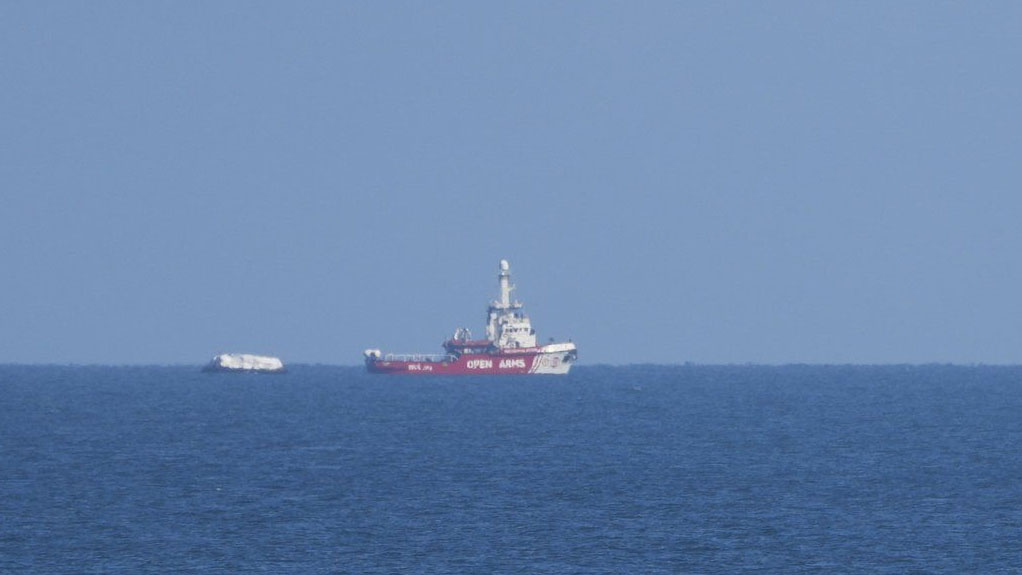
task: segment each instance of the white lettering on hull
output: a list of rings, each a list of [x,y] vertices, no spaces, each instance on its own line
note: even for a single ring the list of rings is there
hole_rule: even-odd
[[[526,365],[525,360],[521,358],[515,359],[504,359],[499,362],[499,369],[505,369],[514,368],[525,369]]]
[[[526,359],[522,358],[515,358],[513,359],[501,359],[497,364],[497,369],[503,370],[508,369],[527,369]],[[473,359],[466,362],[466,368],[475,370],[494,369],[494,361],[487,359]]]

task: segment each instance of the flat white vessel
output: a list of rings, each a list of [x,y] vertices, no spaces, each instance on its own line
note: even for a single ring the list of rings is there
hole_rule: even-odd
[[[248,354],[220,354],[213,357],[211,361],[203,368],[203,372],[250,372],[273,373],[282,373],[286,371],[283,362],[277,357]]]

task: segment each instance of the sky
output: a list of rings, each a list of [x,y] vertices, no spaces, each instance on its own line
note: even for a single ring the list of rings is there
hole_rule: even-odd
[[[540,338],[574,339],[583,363],[1022,363],[1022,4],[929,2],[41,2],[0,2],[0,363],[198,364],[221,352],[266,353],[293,363],[358,364],[366,347],[398,352],[439,352],[441,340],[460,325],[482,335],[487,303],[497,296],[497,262],[505,257]]]

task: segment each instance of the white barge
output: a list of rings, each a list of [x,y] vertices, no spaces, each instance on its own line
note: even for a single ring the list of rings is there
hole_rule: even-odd
[[[203,372],[247,372],[270,373],[282,373],[286,372],[283,362],[276,357],[247,354],[220,354],[213,357],[211,361],[203,368]]]

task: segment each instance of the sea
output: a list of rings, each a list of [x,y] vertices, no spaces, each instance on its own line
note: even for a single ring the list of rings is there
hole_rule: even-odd
[[[361,367],[297,366],[284,375],[201,374],[199,367],[0,366],[0,574],[270,573],[275,574],[457,574],[966,573],[1022,573],[1022,367],[930,365],[880,366],[653,366],[579,366],[566,376],[429,377],[367,375]]]

